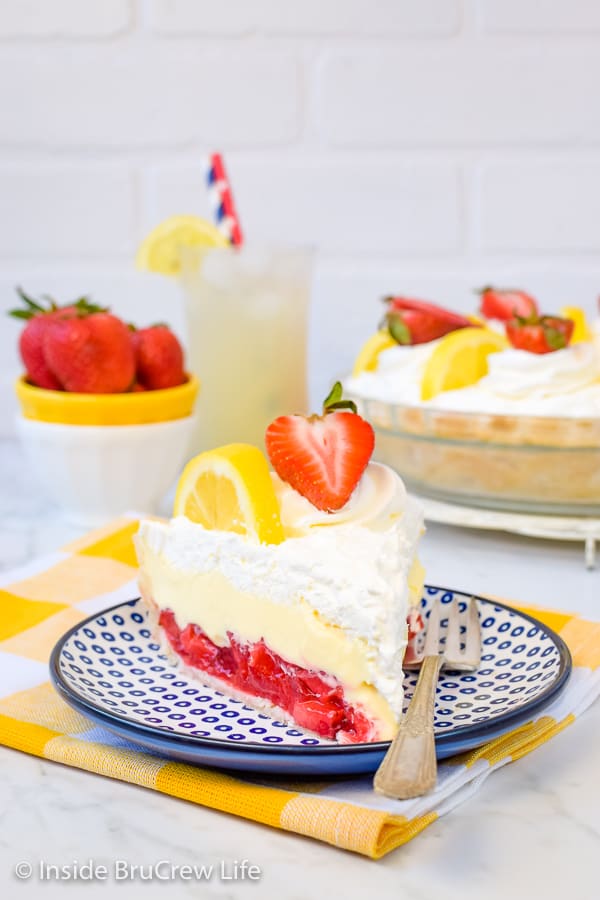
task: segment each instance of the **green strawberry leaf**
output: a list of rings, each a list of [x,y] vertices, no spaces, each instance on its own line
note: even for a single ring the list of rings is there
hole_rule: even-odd
[[[547,344],[554,350],[562,349],[567,346],[567,339],[565,334],[558,329],[547,326],[544,329],[544,333]]]
[[[72,304],[77,311],[77,317],[84,317],[96,313],[103,313],[109,311],[109,307],[105,307],[92,303],[88,296],[82,296]]]
[[[343,390],[341,382],[337,381],[333,386],[323,403],[323,413],[326,414],[338,410],[349,410],[356,414],[357,410],[356,404],[352,401],[343,399]]]
[[[387,317],[387,322],[388,330],[391,336],[398,344],[405,345],[410,345],[412,342],[412,336],[410,330],[403,320],[400,314],[396,313],[390,313]]]
[[[340,381],[336,381],[332,387],[329,393],[323,402],[323,406],[325,409],[330,406],[331,403],[337,402],[342,399],[343,391],[342,385]]]
[[[40,312],[44,312],[48,311],[39,303],[28,296],[20,286],[17,286],[15,289],[18,295],[25,303],[28,308],[33,311]]]
[[[354,401],[350,400],[342,400],[328,405],[326,409],[326,413],[332,412],[338,410],[349,410],[354,413],[357,413],[357,407]]]

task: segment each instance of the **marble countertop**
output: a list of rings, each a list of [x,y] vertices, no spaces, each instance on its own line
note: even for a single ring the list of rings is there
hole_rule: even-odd
[[[176,864],[226,864],[245,858],[261,869],[260,881],[212,879],[207,883],[126,881],[113,888],[111,882],[79,883],[77,897],[105,896],[114,888],[121,897],[243,897],[315,898],[329,895],[345,897],[401,897],[405,900],[479,900],[505,897],[586,900],[595,896],[595,865],[600,843],[600,778],[597,771],[600,740],[600,703],[596,703],[577,723],[526,758],[495,773],[468,802],[435,823],[411,843],[376,862],[324,845],[135,787],[0,748],[0,886],[3,896],[63,897],[67,886],[31,880],[20,886],[13,871],[19,860],[43,860],[60,865],[118,858],[145,865],[163,860]],[[589,618],[600,619],[600,570],[586,571],[579,545],[431,525],[421,551],[429,582],[578,612]],[[31,483],[14,441],[0,442],[0,568],[16,566],[73,538],[79,531],[64,523]]]

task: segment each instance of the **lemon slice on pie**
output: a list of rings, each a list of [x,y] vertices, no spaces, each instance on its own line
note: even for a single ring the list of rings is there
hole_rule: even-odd
[[[559,312],[562,317],[571,319],[574,323],[574,331],[570,343],[572,344],[589,341],[593,340],[593,335],[586,318],[585,312],[582,308],[573,306],[563,306]]]
[[[360,350],[356,358],[353,369],[353,376],[357,376],[363,372],[371,372],[377,369],[379,357],[380,353],[389,348],[397,345],[397,343],[391,336],[388,331],[381,330],[369,337]]]
[[[463,388],[478,382],[488,372],[488,358],[491,353],[502,351],[507,348],[508,344],[504,336],[485,328],[467,327],[450,333],[442,337],[426,363],[421,385],[421,399],[426,402],[444,391]]]
[[[230,246],[229,241],[211,222],[192,215],[179,215],[169,217],[157,226],[145,239],[140,246],[136,256],[136,264],[137,268],[175,277],[182,271],[182,248],[226,248]]]
[[[279,514],[279,508],[266,459],[258,448],[247,444],[238,443],[226,445],[197,455],[186,466],[178,482],[174,506],[174,516],[184,516],[210,530],[232,531],[243,534],[256,536],[261,543],[278,544],[284,540],[284,533]]]

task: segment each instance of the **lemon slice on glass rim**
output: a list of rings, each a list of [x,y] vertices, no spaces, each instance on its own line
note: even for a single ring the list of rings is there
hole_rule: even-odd
[[[426,402],[442,392],[467,387],[479,381],[488,372],[488,358],[490,354],[504,350],[509,346],[504,336],[489,329],[477,327],[467,327],[452,332],[442,337],[427,361],[421,383],[421,399]]]
[[[173,514],[177,516],[183,516],[211,530],[231,531],[241,534],[256,537],[262,543],[279,544],[285,539],[279,513],[279,508],[266,458],[258,448],[250,444],[234,443],[201,453],[190,460],[183,471],[177,486]]]
[[[137,268],[170,276],[180,275],[182,267],[182,249],[187,248],[204,249],[217,248],[229,248],[230,244],[226,236],[221,233],[216,226],[209,221],[193,215],[178,215],[169,217],[152,230],[139,247],[136,257]]]

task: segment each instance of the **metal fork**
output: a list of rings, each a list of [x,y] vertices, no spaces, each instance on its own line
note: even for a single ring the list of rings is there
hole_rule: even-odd
[[[457,671],[472,671],[479,666],[481,651],[481,637],[477,601],[472,597],[468,603],[463,651],[461,641],[458,603],[454,601],[443,606],[443,612],[448,618],[445,644],[440,644],[441,603],[437,599],[433,603],[429,615],[422,655],[405,668],[420,668],[420,673],[412,700],[396,735],[374,777],[374,788],[376,792],[396,799],[408,799],[423,795],[436,786],[437,770],[433,725],[436,687],[441,667]]]

